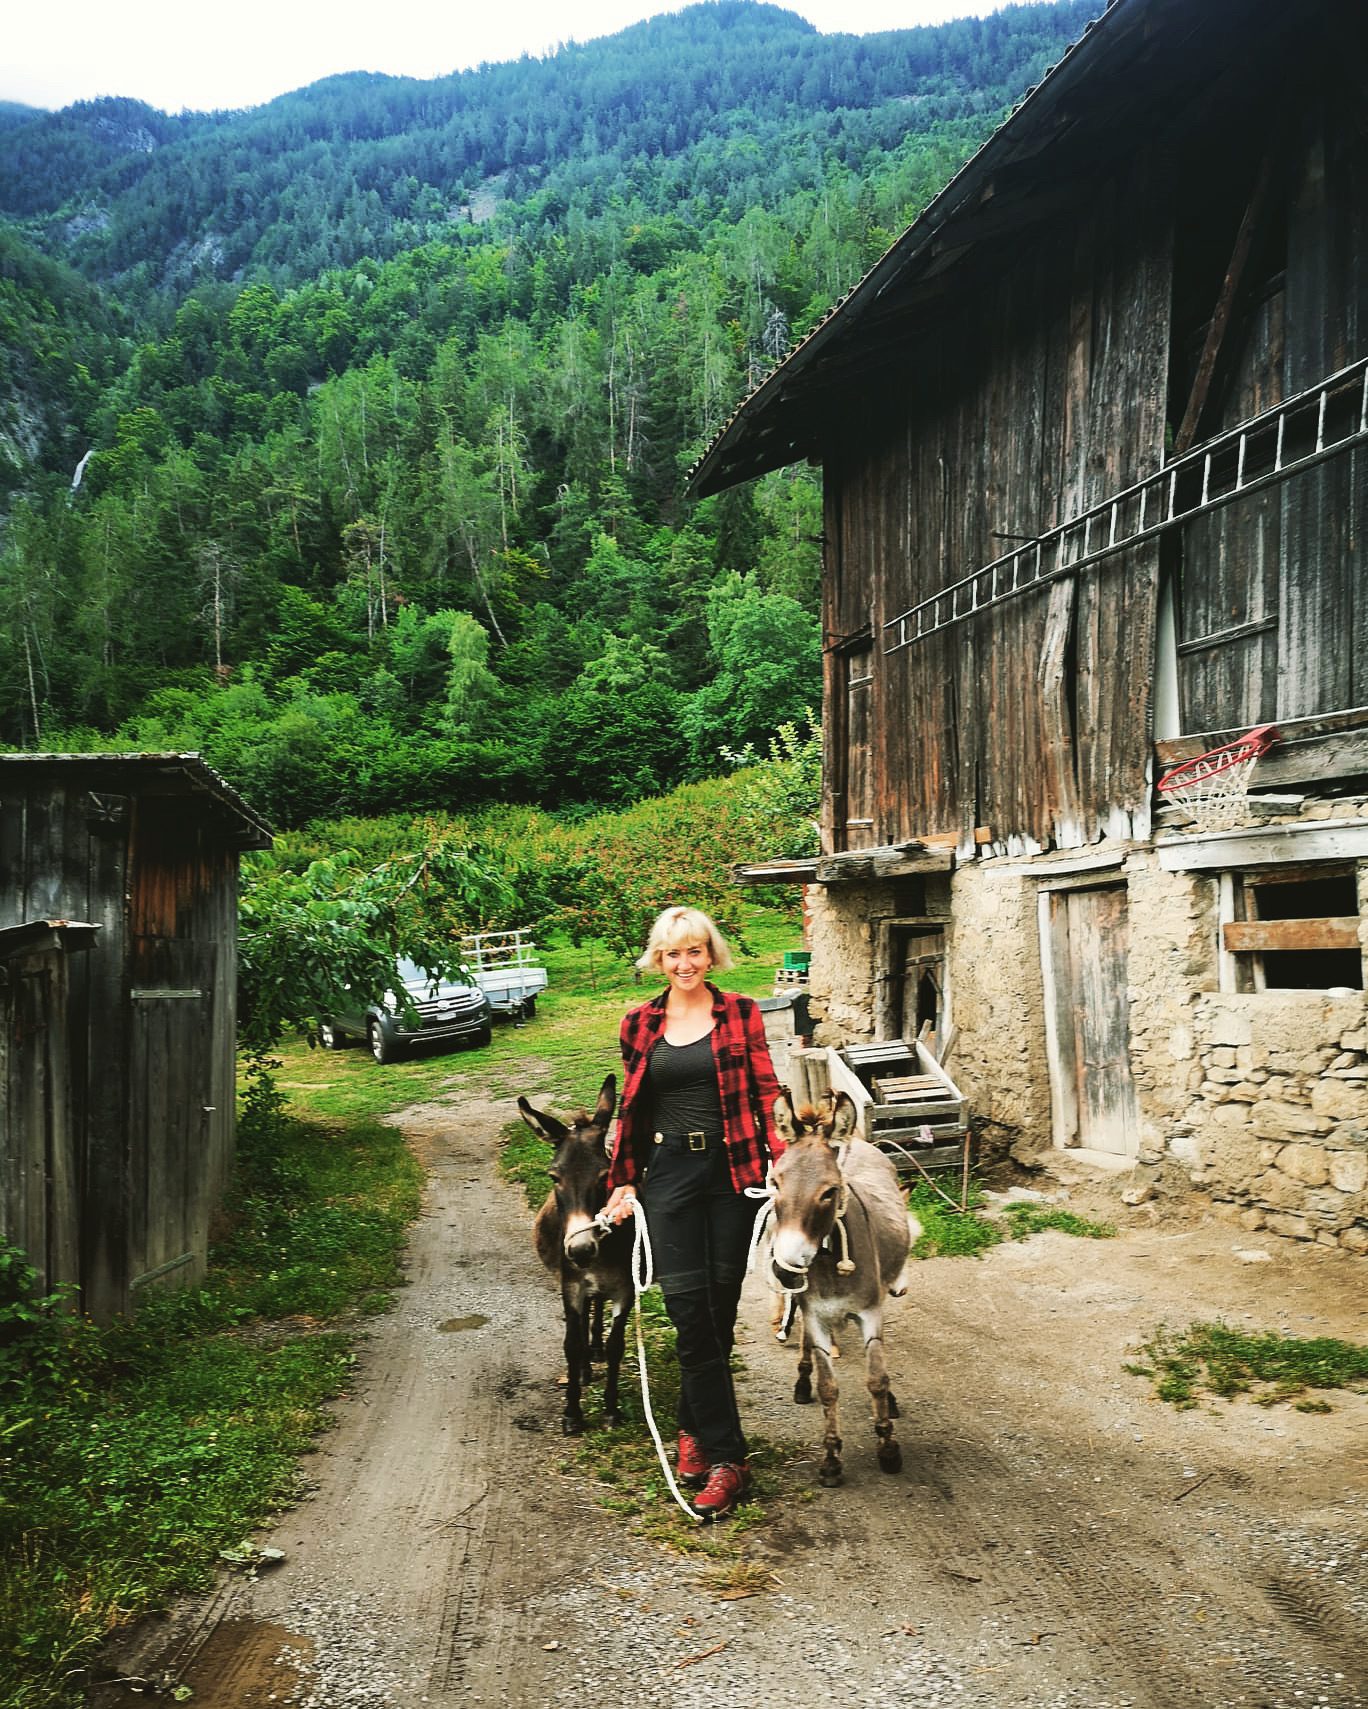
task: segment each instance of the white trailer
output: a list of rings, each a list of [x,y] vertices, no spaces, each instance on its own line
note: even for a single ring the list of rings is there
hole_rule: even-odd
[[[462,941],[463,958],[494,1011],[510,1015],[519,1020],[531,1018],[535,1011],[537,995],[548,987],[547,969],[536,962],[536,947],[531,936],[531,927],[505,931],[493,931],[468,935]]]

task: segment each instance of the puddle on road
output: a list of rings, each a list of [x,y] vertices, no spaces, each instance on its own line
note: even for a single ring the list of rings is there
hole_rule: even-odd
[[[441,1333],[453,1333],[481,1327],[491,1321],[487,1315],[475,1313],[464,1316],[454,1317],[441,1322],[437,1326]]]
[[[249,1620],[226,1620],[215,1628],[183,1675],[182,1683],[190,1688],[195,1709],[260,1709],[297,1703],[312,1693],[306,1674],[314,1652],[311,1641],[274,1624]],[[147,1704],[153,1693],[131,1691],[126,1684],[95,1700],[111,1709]]]

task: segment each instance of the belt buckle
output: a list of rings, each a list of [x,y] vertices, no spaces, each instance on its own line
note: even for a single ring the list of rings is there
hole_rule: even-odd
[[[694,1152],[701,1152],[706,1150],[706,1133],[701,1130],[690,1130],[686,1136],[690,1150]]]

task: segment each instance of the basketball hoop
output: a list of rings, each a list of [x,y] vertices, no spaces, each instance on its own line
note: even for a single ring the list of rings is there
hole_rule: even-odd
[[[1208,751],[1169,770],[1157,781],[1156,789],[1174,803],[1186,807],[1202,830],[1228,829],[1242,822],[1251,774],[1259,758],[1279,739],[1275,725],[1256,726],[1237,740]]]

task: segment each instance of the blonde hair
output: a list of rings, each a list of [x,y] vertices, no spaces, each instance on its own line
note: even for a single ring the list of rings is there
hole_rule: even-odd
[[[726,941],[710,917],[700,910],[673,905],[662,912],[653,925],[644,951],[635,964],[643,970],[663,972],[662,958],[666,951],[697,943],[707,945],[713,969],[724,970],[733,966],[733,957]]]

